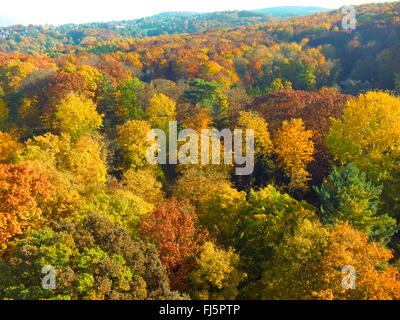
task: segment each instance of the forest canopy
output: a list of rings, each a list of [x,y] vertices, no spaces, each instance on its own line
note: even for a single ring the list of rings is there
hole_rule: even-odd
[[[0,29],[0,227],[0,299],[97,299],[101,300],[232,299],[400,299],[399,257],[400,183],[400,2],[356,6],[357,24],[355,30],[342,29],[342,11],[334,10],[280,20],[258,13],[235,12],[223,25],[216,25],[221,13],[199,17],[185,16],[190,26],[175,26],[173,31],[137,34],[135,30],[114,32],[105,25],[65,26],[52,30],[32,26]],[[202,138],[202,129],[251,129],[254,133],[254,171],[248,175],[236,175],[233,164],[152,164],[147,161],[150,129],[162,129],[168,138],[170,121],[175,121],[179,132],[186,129]],[[42,287],[43,266],[53,266],[56,274],[56,286],[50,289]],[[342,286],[344,266],[353,266],[356,276],[356,290]],[[221,155],[228,148],[226,140],[220,139],[218,145]]]

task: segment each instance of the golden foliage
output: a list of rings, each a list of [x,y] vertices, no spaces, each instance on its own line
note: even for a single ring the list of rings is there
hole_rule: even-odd
[[[282,128],[277,131],[274,137],[275,152],[277,156],[277,164],[285,173],[290,178],[289,189],[298,189],[303,190],[307,188],[307,182],[310,176],[306,169],[308,164],[313,160],[314,145],[311,139],[312,135],[312,131],[305,129],[302,119],[293,119],[290,121],[283,121]]]

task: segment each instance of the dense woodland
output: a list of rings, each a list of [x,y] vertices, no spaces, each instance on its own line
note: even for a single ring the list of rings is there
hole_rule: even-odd
[[[399,259],[400,173],[400,2],[357,6],[357,29],[345,31],[341,25],[343,14],[336,10],[249,26],[212,29],[202,32],[131,38],[99,28],[76,34],[76,41],[62,36],[55,42],[42,31],[36,36],[3,37],[0,46],[0,299],[400,299]],[[236,176],[232,165],[150,165],[145,158],[150,143],[145,136],[152,127],[168,131],[168,122],[177,120],[179,129],[234,128],[255,129],[255,170],[250,176]],[[55,266],[58,286],[53,290],[43,289],[41,268],[46,265]],[[344,290],[341,269],[346,265],[355,266],[356,290]]]

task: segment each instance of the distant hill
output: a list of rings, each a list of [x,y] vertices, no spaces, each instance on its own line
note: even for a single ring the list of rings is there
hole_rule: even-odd
[[[106,41],[119,38],[133,38],[185,33],[197,33],[218,28],[230,28],[277,22],[285,18],[328,10],[317,7],[278,7],[249,11],[226,11],[206,13],[184,12],[165,12],[148,17],[132,20],[101,22],[95,22],[80,24],[66,24],[58,26],[16,25],[5,27],[0,27],[0,49],[7,51],[17,50],[23,52],[50,52],[55,49],[67,46],[84,45],[90,45],[97,41]],[[0,16],[0,23],[5,23],[7,19]]]
[[[223,28],[250,25],[267,22],[276,21],[277,17],[259,12],[245,11],[223,11],[221,12],[204,13],[184,12],[166,12],[151,16],[133,20],[115,21],[104,23],[91,23],[75,25],[66,25],[69,27],[74,27],[80,29],[107,29],[123,36],[137,37],[144,36],[153,36],[166,34],[203,32],[209,29],[223,27]],[[66,26],[60,26],[61,29]]]
[[[137,38],[138,37],[155,36],[171,34],[203,32],[210,29],[235,27],[242,26],[249,26],[262,23],[277,21],[277,17],[259,12],[245,11],[224,11],[222,12],[203,13],[181,12],[165,12],[153,16],[132,20],[101,22],[96,22],[80,24],[66,24],[58,26],[16,25],[5,27],[0,27],[0,47],[10,50],[16,50],[26,52],[33,50],[39,52],[44,52],[50,49],[60,47],[66,45],[77,45],[84,41],[106,41],[112,39],[123,37]],[[25,43],[29,43],[28,47]]]
[[[262,13],[277,17],[281,19],[286,18],[290,18],[290,17],[307,15],[320,12],[326,11],[330,10],[329,9],[321,7],[301,6],[279,6],[281,7],[276,7],[260,9],[252,10],[253,11]]]

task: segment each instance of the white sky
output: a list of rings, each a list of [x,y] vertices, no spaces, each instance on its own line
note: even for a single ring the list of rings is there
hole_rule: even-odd
[[[373,2],[385,2],[378,0],[326,0],[322,1],[312,0],[129,0],[28,0],[0,0],[0,25],[6,25],[12,23],[31,24],[52,24],[79,23],[99,21],[122,20],[134,19],[167,11],[182,11],[205,12],[232,10],[247,10],[283,6],[316,6],[328,8],[338,8],[343,5],[358,4]]]

